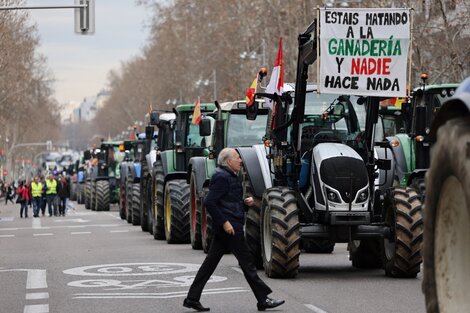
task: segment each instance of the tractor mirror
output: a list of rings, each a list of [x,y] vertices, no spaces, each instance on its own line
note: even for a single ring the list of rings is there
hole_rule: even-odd
[[[127,141],[125,141],[124,144],[124,150],[130,150],[132,149],[132,145],[131,142]]]
[[[145,131],[145,138],[148,139],[153,139],[154,129],[154,127],[152,126],[146,126]]]
[[[158,125],[159,121],[159,113],[156,111],[152,111],[150,114],[150,125]]]
[[[201,137],[210,136],[211,134],[211,124],[210,119],[206,118],[202,118],[199,124],[199,134]]]
[[[91,154],[89,150],[85,150],[87,151],[84,151],[84,160],[88,160],[91,159]]]
[[[378,169],[383,170],[391,170],[391,160],[387,159],[378,159],[376,163]]]
[[[251,106],[247,106],[246,111],[246,118],[249,120],[256,120],[256,118],[258,114],[258,104],[256,100],[255,100]]]

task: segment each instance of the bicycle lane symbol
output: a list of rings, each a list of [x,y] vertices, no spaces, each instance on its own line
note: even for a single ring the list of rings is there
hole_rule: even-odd
[[[63,273],[69,275],[90,277],[90,279],[72,281],[67,284],[69,287],[80,288],[92,288],[98,291],[89,293],[77,293],[73,295],[73,299],[161,299],[180,297],[185,297],[188,290],[178,291],[154,292],[159,289],[182,288],[190,286],[199,267],[197,264],[183,263],[120,263],[118,264],[106,264],[80,267],[64,270]],[[208,288],[204,290],[204,295],[225,293],[244,292],[249,291],[241,287],[230,287],[228,288]],[[218,283],[227,280],[227,277],[217,276],[213,275],[208,283]],[[149,276],[159,276],[158,279],[154,278],[149,279]]]

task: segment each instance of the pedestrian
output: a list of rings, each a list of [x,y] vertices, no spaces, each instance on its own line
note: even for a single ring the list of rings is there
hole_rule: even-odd
[[[242,162],[236,150],[231,148],[225,148],[220,153],[218,159],[219,165],[211,179],[207,196],[204,203],[212,218],[214,236],[209,251],[194,280],[182,305],[200,311],[209,311],[210,309],[202,306],[200,298],[205,285],[215,270],[223,255],[227,252],[232,252],[237,259],[246,279],[256,298],[258,310],[262,311],[282,305],[285,300],[275,300],[268,297],[272,290],[258,277],[253,257],[249,251],[245,241],[244,232],[245,211],[244,204],[251,206],[254,202],[252,196],[243,200],[243,192],[241,183],[237,175],[241,168]]]
[[[18,195],[17,201],[20,205],[20,218],[23,218],[23,213],[24,211],[24,217],[28,219],[28,213],[29,193],[29,189],[27,184],[25,180],[24,180],[22,181],[21,181],[17,191]]]
[[[70,191],[69,186],[65,177],[61,176],[60,178],[59,176],[59,182],[57,186],[57,194],[60,200],[59,205],[59,215],[65,216],[65,212],[67,203],[67,200],[70,196]]]
[[[46,194],[49,217],[53,216],[52,215],[56,216],[58,215],[57,204],[57,182],[55,179],[53,174],[50,174],[49,178],[46,181]]]
[[[11,184],[7,184],[6,190],[5,203],[6,204],[8,204],[8,200],[10,200],[14,205],[14,200],[13,202],[14,196],[14,189]]]
[[[46,194],[47,188],[45,176],[41,176],[41,182],[43,190],[42,192],[41,205],[41,210],[42,216],[45,216],[45,212],[47,203],[47,196]]]
[[[33,181],[31,184],[31,190],[33,209],[33,216],[35,217],[39,217],[39,212],[41,208],[42,204],[43,185],[42,184],[39,180],[39,176],[35,176]]]

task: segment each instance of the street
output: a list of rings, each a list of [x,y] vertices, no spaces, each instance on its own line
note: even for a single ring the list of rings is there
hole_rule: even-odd
[[[32,218],[31,208],[28,219],[20,219],[18,204],[6,204],[0,203],[0,246],[1,252],[0,275],[0,313],[35,313],[58,312],[62,313],[175,312],[192,312],[181,305],[192,279],[205,256],[204,252],[192,250],[189,244],[171,246],[164,241],[156,241],[148,234],[120,219],[117,207],[113,206],[110,212],[97,212],[85,210],[84,206],[74,203],[76,210],[68,212],[67,216]],[[351,266],[345,244],[337,244],[332,254],[301,254],[300,271],[295,279],[268,279],[261,269],[258,274],[273,290],[272,298],[285,299],[286,303],[272,312],[360,313],[399,312],[425,312],[424,297],[421,291],[422,273],[415,279],[394,279],[386,277],[383,270],[359,270]],[[209,306],[212,312],[256,312],[256,302],[233,255],[225,255],[207,286],[200,302],[205,306]]]

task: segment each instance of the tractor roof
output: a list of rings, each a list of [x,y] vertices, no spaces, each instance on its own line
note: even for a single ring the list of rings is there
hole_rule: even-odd
[[[180,112],[194,111],[195,104],[181,104],[175,107],[178,112]],[[200,106],[201,112],[211,112],[216,109],[216,107],[214,103],[201,103]]]

